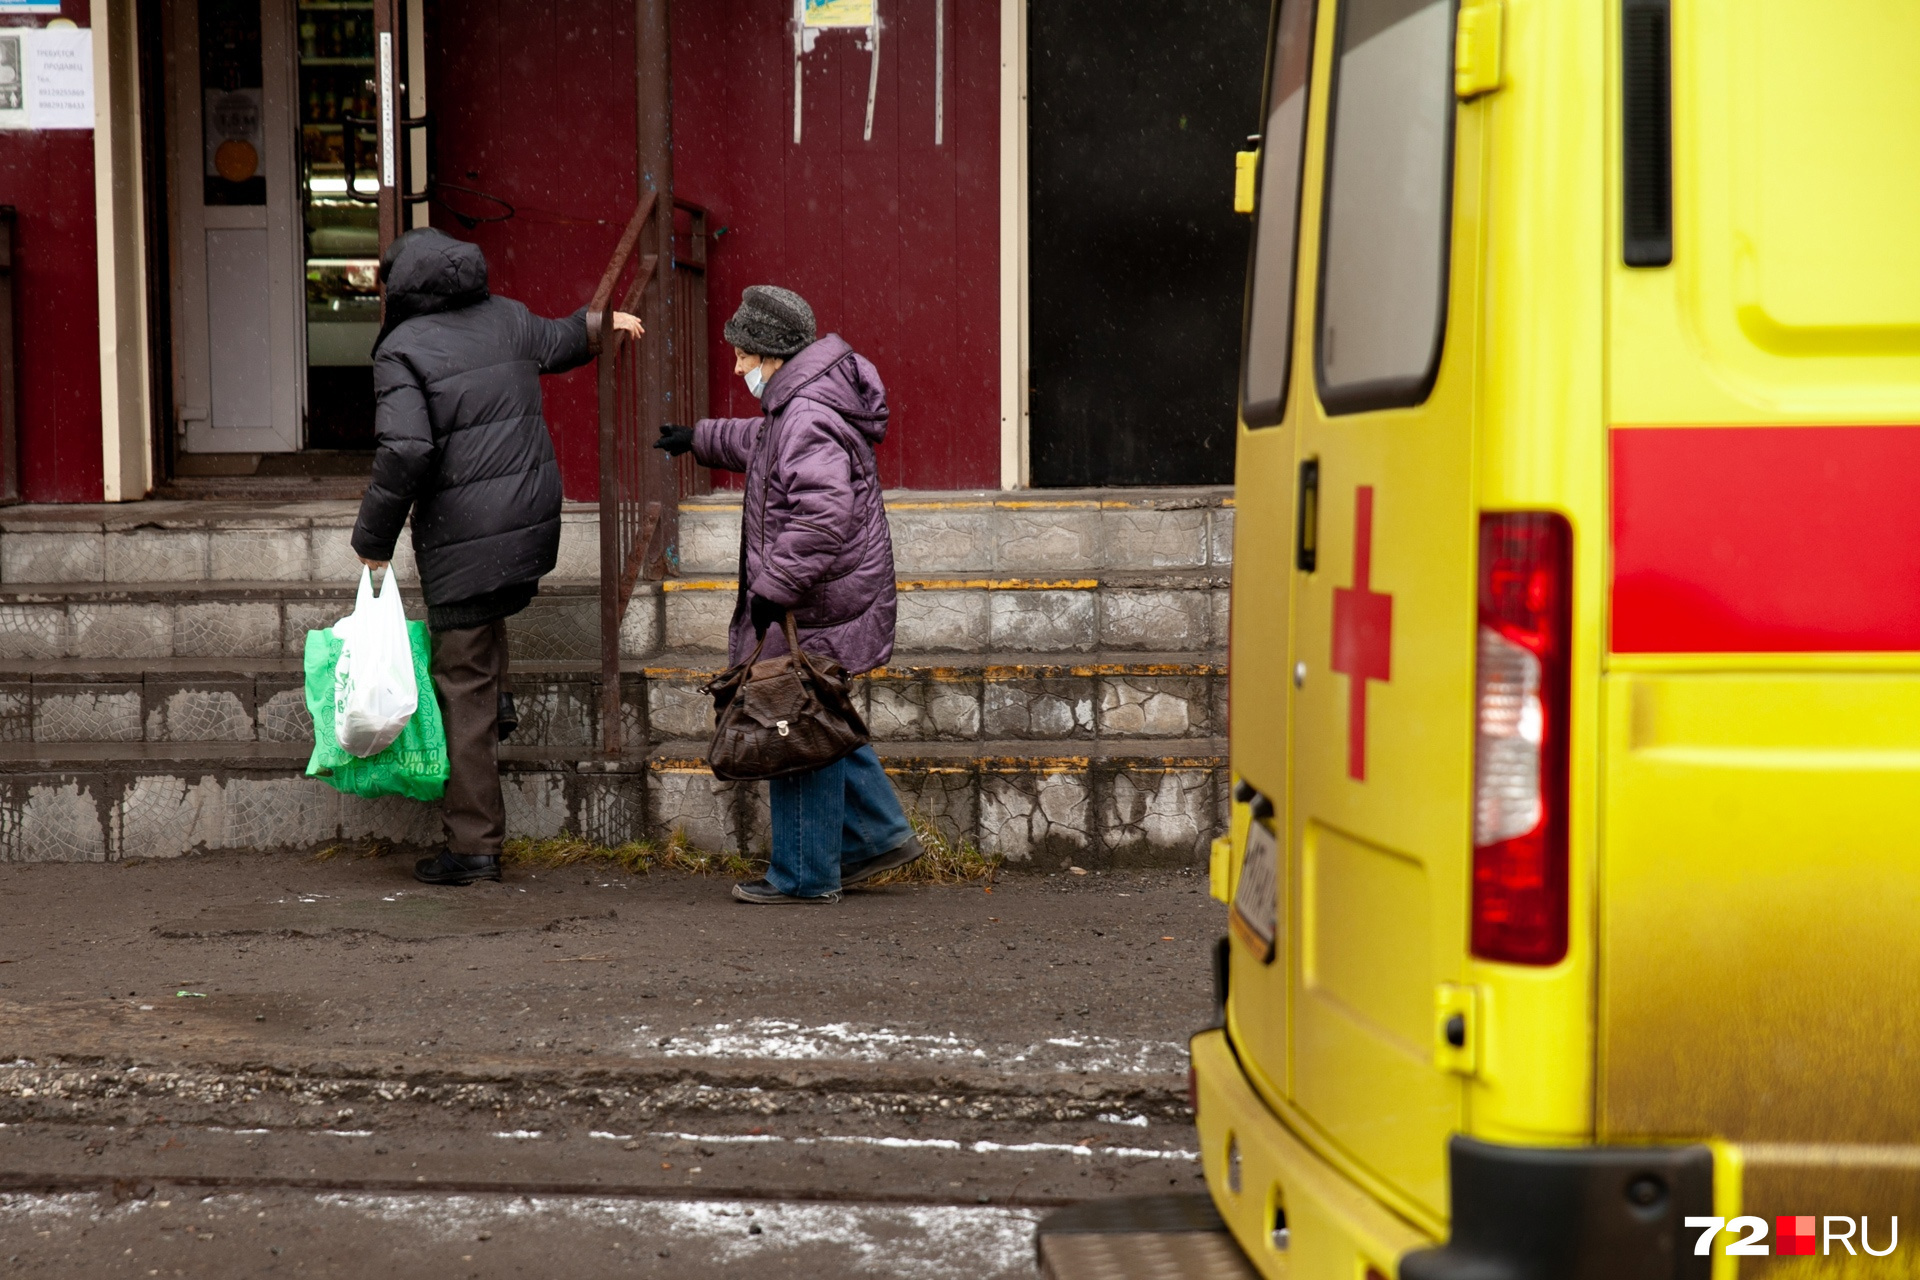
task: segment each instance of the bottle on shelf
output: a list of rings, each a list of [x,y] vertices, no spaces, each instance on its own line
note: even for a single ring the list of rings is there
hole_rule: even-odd
[[[309,59],[317,57],[318,39],[318,26],[310,13],[300,24],[299,28],[302,56]]]

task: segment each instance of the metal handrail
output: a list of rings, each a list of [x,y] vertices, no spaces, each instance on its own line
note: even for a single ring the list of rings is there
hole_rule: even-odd
[[[22,497],[19,461],[16,338],[15,232],[18,213],[13,205],[0,205],[0,504],[16,502]]]
[[[676,252],[667,272],[660,271],[659,254],[636,251],[663,241],[659,205],[651,192],[641,197],[588,304],[587,321],[588,348],[599,357],[602,739],[607,754],[618,755],[622,745],[620,630],[639,581],[663,579],[676,573],[679,499],[707,488],[706,472],[687,457],[672,459],[652,447],[660,427],[669,420],[690,423],[702,415],[705,398],[705,210],[679,202],[674,205],[689,215],[690,252],[684,260]],[[664,332],[650,332],[638,342],[611,326],[613,311],[640,312],[652,289],[674,289],[671,298],[656,298],[646,314],[671,316]]]

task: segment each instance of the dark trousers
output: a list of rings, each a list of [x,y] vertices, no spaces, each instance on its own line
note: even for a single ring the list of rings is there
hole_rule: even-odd
[[[507,629],[504,618],[478,627],[433,632],[430,670],[439,699],[448,745],[450,773],[442,804],[449,852],[460,855],[500,855],[505,831],[505,815],[498,768],[498,695],[505,690],[508,671]]]

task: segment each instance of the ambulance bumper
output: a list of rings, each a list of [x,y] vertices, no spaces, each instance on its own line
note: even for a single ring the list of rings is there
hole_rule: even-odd
[[[1446,1246],[1409,1254],[1400,1261],[1399,1280],[1665,1280],[1708,1280],[1712,1259],[1693,1252],[1694,1231],[1684,1230],[1685,1217],[1712,1214],[1714,1158],[1708,1146],[1581,1147],[1559,1148],[1502,1146],[1456,1136],[1450,1146],[1451,1240]]]
[[[1457,1136],[1451,1144],[1452,1240],[1439,1246],[1304,1144],[1258,1097],[1221,1028],[1194,1036],[1190,1047],[1196,1082],[1196,1120],[1208,1188],[1221,1215],[1251,1263],[1269,1280],[1349,1280],[1368,1271],[1409,1280],[1706,1280],[1711,1259],[1694,1256],[1684,1217],[1713,1213],[1713,1156],[1708,1147],[1506,1147]],[[1231,1153],[1238,1150],[1238,1191],[1230,1178]],[[1283,1242],[1273,1236],[1276,1220],[1288,1228]]]
[[[1222,1028],[1195,1035],[1190,1045],[1197,1095],[1196,1120],[1208,1188],[1220,1213],[1251,1264],[1268,1280],[1352,1280],[1369,1268],[1391,1277],[1402,1254],[1434,1243],[1309,1149],[1264,1104],[1243,1072]],[[1239,1153],[1238,1192],[1229,1177],[1230,1150]],[[1284,1212],[1285,1238],[1275,1240],[1276,1210]]]

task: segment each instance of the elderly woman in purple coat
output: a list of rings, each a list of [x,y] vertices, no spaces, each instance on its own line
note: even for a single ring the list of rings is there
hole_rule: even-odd
[[[791,612],[804,649],[833,658],[852,675],[882,667],[892,654],[895,619],[895,569],[873,449],[885,438],[888,415],[883,384],[874,366],[834,333],[816,340],[815,315],[801,296],[776,286],[752,286],[723,332],[736,351],[735,369],[764,408],[762,418],[701,420],[695,427],[666,426],[656,446],[674,455],[691,450],[701,464],[745,473],[740,595],[729,630],[730,662],[739,663],[764,636],[763,660],[786,652],[781,620]],[[864,746],[850,756],[811,772],[769,781],[773,854],[766,878],[733,886],[733,897],[747,903],[835,902],[845,889],[918,859],[923,851],[871,746]]]

